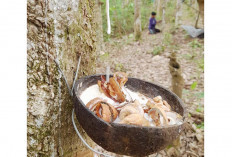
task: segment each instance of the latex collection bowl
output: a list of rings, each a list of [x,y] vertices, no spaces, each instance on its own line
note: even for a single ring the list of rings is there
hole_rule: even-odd
[[[74,95],[74,99],[75,111],[77,119],[82,127],[93,141],[102,147],[106,150],[118,154],[136,156],[144,156],[152,154],[157,152],[163,149],[177,139],[180,134],[184,128],[184,123],[180,125],[172,125],[160,127],[148,127],[140,126],[128,125],[113,123],[109,123],[104,121],[98,117],[92,112],[87,108],[80,98],[81,93],[87,88],[92,85],[97,84],[97,82],[100,78],[101,74],[97,75],[93,75],[84,77],[80,79],[75,82]],[[181,115],[185,118],[185,108],[183,103],[178,96],[169,90],[159,85],[155,84],[135,78],[128,78],[128,82],[124,85],[131,90],[139,92],[147,96],[152,98],[159,95],[168,102],[173,110]]]

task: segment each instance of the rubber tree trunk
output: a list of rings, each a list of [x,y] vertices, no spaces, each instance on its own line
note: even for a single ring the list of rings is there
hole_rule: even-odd
[[[43,156],[63,156],[67,157],[86,156],[92,156],[91,152],[85,147],[76,134],[72,125],[71,114],[73,107],[73,102],[63,78],[54,61],[56,59],[65,75],[70,88],[72,86],[79,56],[82,54],[82,58],[79,73],[79,77],[95,73],[95,65],[97,44],[96,31],[97,25],[95,11],[95,1],[91,0],[72,1],[72,0],[61,1],[51,0],[28,0],[27,3],[27,74],[27,112],[27,150],[28,156],[38,157]],[[90,144],[93,144],[86,134],[83,134]],[[81,129],[78,123],[77,124],[79,129]]]
[[[184,80],[182,76],[182,74],[181,67],[177,60],[176,55],[176,53],[174,52],[172,53],[171,54],[169,58],[170,58],[169,64],[169,68],[172,78],[172,90],[178,97],[182,98],[182,91],[184,84]]]
[[[164,30],[166,22],[165,17],[166,12],[166,8],[168,0],[163,0],[161,4],[162,10],[162,29]]]
[[[103,36],[103,29],[102,16],[101,9],[103,4],[104,3],[99,0],[95,0],[96,2],[95,8],[96,12],[95,15],[96,13],[95,21],[96,19],[97,25],[96,31],[97,35],[97,46],[98,44],[97,49],[98,50],[96,50],[98,54],[105,49],[104,41]]]
[[[157,0],[154,0],[153,5],[154,10],[156,11],[157,4]]]
[[[182,0],[176,0],[177,4],[176,2],[176,15],[175,22],[175,26],[177,26],[181,23],[182,9]]]
[[[161,18],[162,16],[162,0],[156,0],[157,2],[156,1],[157,6],[156,4],[156,9],[155,9],[157,13],[157,16]]]
[[[204,26],[204,0],[198,0],[199,7],[201,19],[202,19],[202,23]]]
[[[198,24],[200,15],[200,11],[199,13],[198,11],[195,23],[195,28],[198,28]]]
[[[182,76],[181,66],[180,65],[177,60],[175,51],[170,55],[169,68],[172,78],[172,91],[180,98],[182,98],[182,92],[184,85],[184,80]],[[180,155],[181,157],[180,148],[180,137],[178,137],[172,144],[174,149],[175,149],[173,156],[179,157]]]
[[[203,27],[204,25],[204,0],[197,0],[198,7],[200,12],[198,14],[196,20],[195,27],[198,28],[198,26],[199,18],[201,17]]]
[[[141,30],[142,32],[141,25],[141,0],[134,0],[134,31],[135,39],[136,41],[141,39]]]

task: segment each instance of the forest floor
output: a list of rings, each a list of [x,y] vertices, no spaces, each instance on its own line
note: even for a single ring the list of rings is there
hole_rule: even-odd
[[[142,36],[142,41],[135,42],[132,34],[124,36],[121,38],[117,38],[111,39],[105,43],[105,50],[100,53],[97,60],[97,73],[105,73],[106,66],[110,65],[112,73],[116,71],[124,71],[129,74],[129,76],[159,84],[167,88],[171,89],[171,75],[169,71],[169,55],[174,49],[177,54],[177,58],[182,68],[182,74],[185,82],[182,99],[186,106],[188,114],[186,128],[180,137],[181,143],[180,149],[181,156],[186,157],[204,156],[204,39],[194,39],[188,36],[187,35],[184,30],[179,29],[170,35],[166,33],[161,33],[153,35],[149,35],[147,30],[143,31]],[[177,156],[174,146],[170,146],[164,150],[166,151],[160,151],[158,155],[150,155],[150,157],[156,156],[160,157],[165,156]],[[114,154],[110,153],[113,156],[119,156]],[[102,152],[101,148],[98,147]]]

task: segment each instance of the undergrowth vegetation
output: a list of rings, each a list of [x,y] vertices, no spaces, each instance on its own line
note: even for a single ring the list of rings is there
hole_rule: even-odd
[[[164,46],[156,46],[152,52],[153,55],[157,55],[161,54],[164,50]]]
[[[201,42],[200,44],[199,41],[196,39],[192,41],[188,44],[193,48],[201,48],[202,46]]]

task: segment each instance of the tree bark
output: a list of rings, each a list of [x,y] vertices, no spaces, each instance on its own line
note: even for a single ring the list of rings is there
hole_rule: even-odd
[[[201,17],[203,27],[204,25],[204,0],[197,0],[197,2],[195,2],[196,8],[198,8],[199,12],[197,12],[197,14],[195,24],[195,28],[199,28],[198,24],[199,26],[199,20]]]
[[[162,4],[161,0],[157,0],[157,14],[161,19],[162,15]]]
[[[141,25],[141,0],[134,0],[134,29],[135,39],[136,41],[141,39],[141,30],[142,32]]]
[[[161,4],[162,12],[162,29],[166,28],[165,27],[166,22],[165,17],[166,7],[168,0],[163,0]]]
[[[169,65],[169,69],[172,76],[172,91],[180,98],[182,98],[182,92],[184,85],[184,80],[182,76],[181,66],[180,65],[177,60],[176,55],[176,54],[174,51],[173,54],[172,52],[170,56],[169,59],[170,57]],[[180,137],[178,137],[172,144],[175,150],[175,155],[173,156],[181,156],[180,149]]]
[[[75,1],[69,0],[65,1],[45,0],[28,0],[27,3],[27,63],[27,93],[28,97],[27,114],[27,150],[28,156],[64,156],[68,157],[85,156],[91,156],[92,153],[84,146],[76,134],[71,122],[71,112],[73,108],[73,102],[63,78],[54,61],[55,58],[58,61],[70,87],[72,86],[79,56],[82,54],[81,64],[78,77],[95,73],[96,47],[97,40],[96,33],[97,24],[94,20],[96,16],[94,13],[95,1],[89,0]],[[94,144],[85,133],[85,137],[90,144]],[[80,131],[82,129],[77,122]]]
[[[198,24],[200,15],[200,11],[199,13],[198,11],[195,23],[195,28],[198,28]]]
[[[179,25],[181,21],[182,9],[182,0],[177,0],[176,9],[176,15],[175,22],[175,26],[178,26]]]
[[[99,55],[101,50],[102,52],[105,48],[103,34],[103,30],[102,15],[101,10],[103,3],[99,0],[95,0],[96,2],[95,8],[96,16],[95,20],[97,24],[96,33],[98,41],[97,39],[97,45],[96,50]]]
[[[202,23],[204,27],[204,0],[197,0],[198,6],[199,6],[199,10],[200,12],[198,16],[199,16],[200,14],[202,22]],[[197,29],[198,26],[198,22],[197,20],[196,27]],[[198,18],[199,18],[200,17],[198,17]]]
[[[154,10],[156,10],[157,4],[157,0],[154,0],[153,6]]]
[[[157,13],[158,13],[157,9],[158,11],[158,6],[159,0],[154,0],[153,7],[154,7],[154,11]]]
[[[172,91],[180,98],[182,98],[182,91],[184,84],[184,80],[182,76],[181,67],[177,60],[176,55],[176,53],[174,52],[170,55],[169,68],[170,72],[172,76]]]

